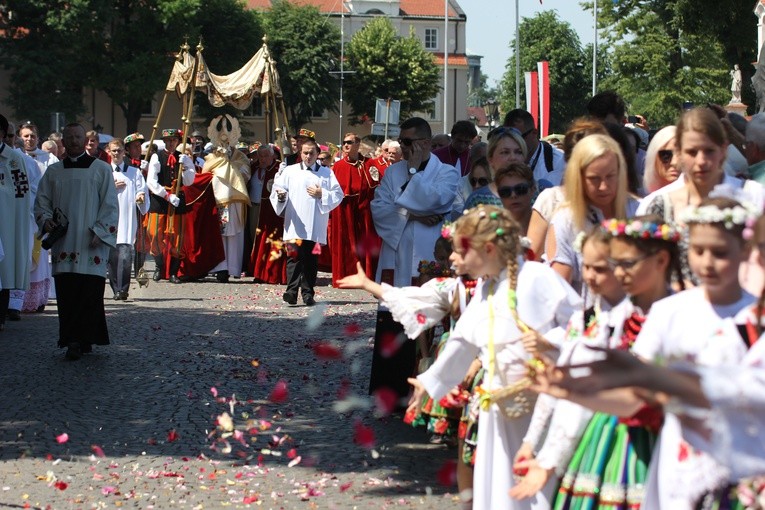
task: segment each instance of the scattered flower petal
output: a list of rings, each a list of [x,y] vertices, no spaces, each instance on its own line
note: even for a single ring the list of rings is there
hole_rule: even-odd
[[[63,433],[57,436],[56,435],[56,439],[57,443],[62,444],[66,443],[69,439],[69,437],[67,433]]]
[[[269,400],[274,403],[282,403],[286,401],[289,394],[286,381],[280,379],[276,384],[271,392],[269,396]]]

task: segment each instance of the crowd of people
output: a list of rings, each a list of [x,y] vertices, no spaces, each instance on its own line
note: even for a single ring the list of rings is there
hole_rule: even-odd
[[[106,277],[117,301],[127,299],[132,276],[145,284],[144,255],[154,257],[153,279],[176,283],[213,275],[221,282],[248,276],[256,282],[284,285],[285,304],[314,306],[317,271],[330,271],[334,287],[363,289],[379,299],[369,393],[394,392],[407,421],[426,428],[433,442],[456,446],[458,487],[464,508],[487,509],[648,508],[675,509],[758,508],[765,495],[765,450],[762,407],[765,291],[765,114],[746,119],[713,106],[683,111],[675,125],[651,131],[644,116],[628,124],[623,100],[611,91],[596,95],[555,145],[542,140],[531,113],[512,109],[483,142],[471,121],[456,121],[449,136],[434,136],[427,121],[414,116],[401,124],[399,137],[366,154],[360,136],[347,132],[336,150],[318,144],[313,132],[301,128],[286,151],[268,143],[243,144],[237,119],[227,114],[213,118],[205,135],[165,128],[155,148],[138,132],[98,149],[98,134],[73,123],[41,145],[35,125],[23,124],[17,131],[0,115],[0,324],[45,308],[49,295],[56,294],[60,326],[59,345],[71,361],[109,341],[103,306]]]

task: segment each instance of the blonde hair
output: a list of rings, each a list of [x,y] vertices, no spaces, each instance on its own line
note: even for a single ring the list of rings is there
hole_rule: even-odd
[[[659,183],[659,177],[656,170],[656,161],[658,157],[658,152],[672,140],[676,135],[676,126],[667,126],[658,131],[654,136],[648,146],[645,158],[645,166],[643,184],[646,192],[650,193],[660,188]]]
[[[518,129],[505,127],[503,128],[499,128],[493,133],[495,134],[490,133],[487,152],[487,159],[491,160],[495,152],[500,141],[505,138],[512,138],[518,145],[522,152],[524,160],[526,159],[528,150],[525,142]]]
[[[509,289],[513,290],[516,288],[519,269],[519,264],[518,260],[522,253],[522,249],[520,241],[521,235],[521,228],[506,209],[494,206],[480,205],[468,211],[454,223],[454,235],[467,240],[473,249],[480,248],[491,242],[495,245],[501,258],[506,260]]]
[[[628,191],[627,166],[623,155],[618,143],[608,136],[600,134],[594,134],[585,137],[577,143],[572,152],[565,171],[565,184],[564,189],[566,200],[565,205],[570,209],[574,227],[578,230],[583,230],[586,224],[589,202],[585,192],[584,175],[586,168],[596,160],[608,154],[613,154],[617,160],[617,192],[614,200],[613,217],[627,217],[627,211]]]

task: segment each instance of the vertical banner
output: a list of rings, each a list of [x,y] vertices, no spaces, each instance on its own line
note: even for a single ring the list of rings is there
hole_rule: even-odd
[[[548,62],[546,61],[542,61],[537,63],[538,76],[539,104],[539,132],[540,138],[549,135],[550,113],[549,73]]]
[[[539,127],[538,100],[539,96],[538,91],[538,73],[535,71],[531,72],[525,72],[526,110],[533,116],[535,127]]]

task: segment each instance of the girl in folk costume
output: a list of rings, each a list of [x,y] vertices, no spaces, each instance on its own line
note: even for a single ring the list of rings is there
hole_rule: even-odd
[[[592,413],[577,404],[543,394],[538,398],[531,421],[522,446],[514,456],[514,472],[524,478],[511,492],[510,496],[520,499],[533,496],[549,483],[556,483],[554,475],[556,468],[562,473]],[[611,311],[618,309],[626,294],[609,264],[610,254],[609,242],[611,235],[604,229],[596,226],[586,234],[582,233],[577,239],[575,249],[582,254],[582,274],[587,291],[593,295],[594,305],[588,308],[583,307],[572,315],[566,330],[566,339],[561,350],[560,360],[571,360],[572,354],[581,352],[580,344],[591,345],[604,345],[608,343],[608,336],[614,327],[609,317]]]
[[[522,389],[527,383],[527,363],[531,362],[533,354],[555,347],[542,336],[557,328],[562,338],[562,328],[581,301],[569,286],[547,266],[539,263],[522,261],[518,226],[507,211],[496,207],[487,206],[473,209],[455,223],[454,236],[455,251],[461,256],[467,272],[485,278],[477,288],[473,299],[457,322],[443,351],[433,365],[416,379],[409,379],[415,390],[410,403],[410,410],[416,410],[425,393],[438,400],[461,382],[477,355],[486,371],[483,383],[477,391],[480,410],[473,493],[474,508],[509,509],[545,508],[549,506],[548,495],[540,494],[529,501],[512,501],[507,492],[515,484],[511,470],[512,455],[521,445],[522,438],[528,426],[534,398]]]
[[[552,431],[540,457],[564,461],[571,458],[553,508],[639,508],[643,501],[643,488],[652,451],[662,418],[660,408],[647,406],[640,408],[626,419],[605,413],[592,414],[575,405],[560,404],[558,421],[563,427]],[[630,350],[647,316],[657,301],[671,294],[670,285],[673,271],[679,274],[679,260],[677,244],[682,234],[673,226],[662,223],[658,217],[645,216],[626,221],[606,220],[600,228],[611,237],[609,263],[629,298],[611,310],[606,334],[591,342],[584,341],[574,342],[570,351],[558,363],[567,364],[584,362],[593,360],[593,351],[586,348],[594,346]],[[572,457],[571,445],[578,443]],[[580,437],[575,443],[569,439]]]
[[[212,184],[217,206],[221,233],[223,240],[225,259],[212,269],[219,282],[227,282],[230,275],[239,278],[241,274],[244,245],[244,231],[246,223],[246,208],[250,203],[247,184],[250,178],[250,162],[240,150],[235,149],[241,133],[237,119],[227,114],[213,118],[208,128],[208,135],[215,150],[206,156],[202,172],[213,174]]]
[[[359,288],[365,290],[380,300],[383,305],[389,308],[395,320],[403,325],[406,335],[413,339],[438,324],[448,316],[452,328],[472,298],[477,282],[465,271],[462,257],[453,250],[449,258],[458,277],[437,277],[429,280],[418,287],[394,287],[385,283],[379,284],[368,278],[361,264],[357,262],[357,274],[338,280],[339,288]],[[458,448],[457,479],[459,492],[467,509],[471,507],[472,467],[470,462],[463,462],[459,459],[472,458],[472,452],[469,448],[463,448],[464,443],[460,437]],[[478,360],[474,360],[461,384],[452,391],[458,397],[449,401],[451,405],[464,404],[464,399],[459,398],[471,393],[482,373],[481,364]],[[452,234],[452,225],[447,225],[442,230],[442,237],[451,240]],[[439,351],[448,343],[449,333],[445,333]],[[408,413],[404,421],[414,421],[416,412]]]
[[[678,361],[704,367],[743,364],[756,350],[747,351],[749,342],[743,340],[733,319],[743,310],[747,311],[756,303],[756,298],[742,289],[738,277],[738,266],[749,257],[743,234],[754,222],[755,211],[729,198],[710,198],[689,209],[680,217],[689,227],[688,263],[702,285],[659,301],[643,326],[632,351],[643,359],[661,363]],[[709,441],[692,430],[689,423],[683,424],[675,407],[667,407],[665,421],[651,461],[645,491],[644,507],[686,510],[697,508],[733,508],[726,502],[714,502],[714,491],[726,486],[730,479],[730,471],[705,452],[708,448],[694,448],[692,444],[703,444]],[[582,387],[576,384],[568,386],[579,392],[566,396],[591,407],[627,415],[644,404],[650,396],[631,389],[607,389],[590,396],[582,394]],[[566,371],[549,374],[554,381],[562,379]],[[582,383],[593,378],[584,377]]]

